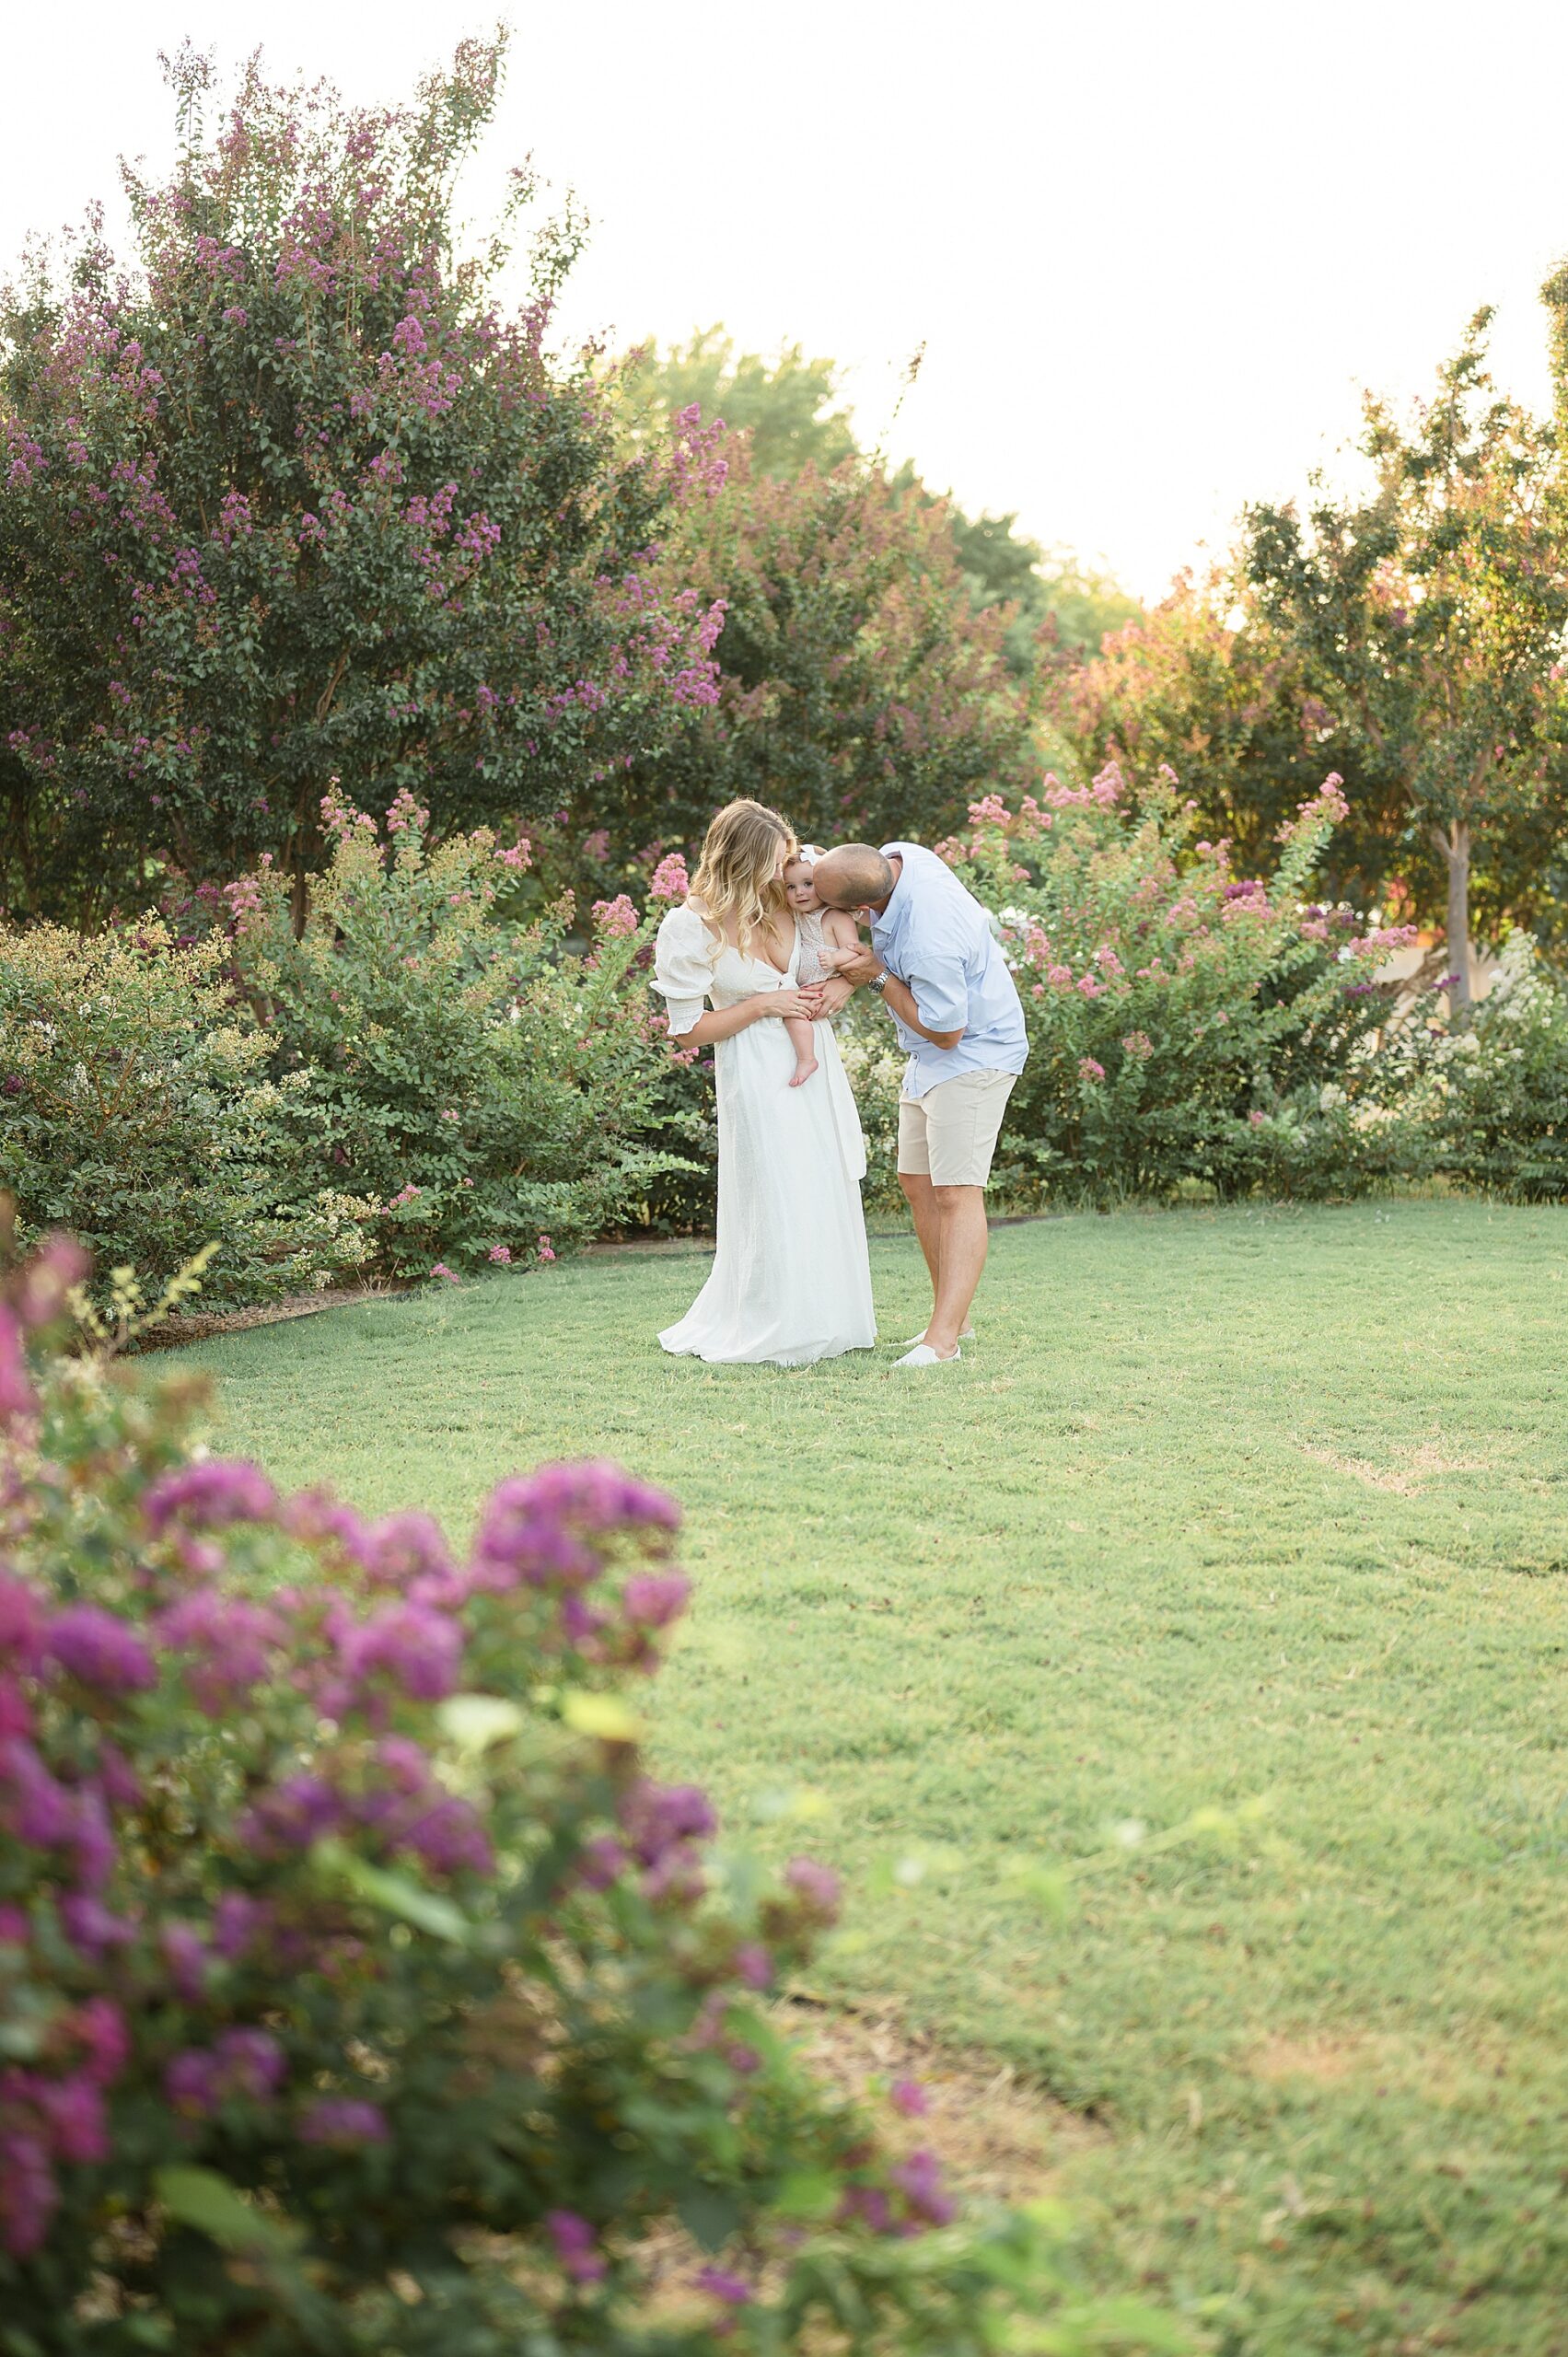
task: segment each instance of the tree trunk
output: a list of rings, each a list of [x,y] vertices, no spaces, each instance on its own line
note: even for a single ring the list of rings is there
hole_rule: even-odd
[[[1456,819],[1446,828],[1436,826],[1433,829],[1434,840],[1446,860],[1447,875],[1446,949],[1451,1016],[1457,1028],[1469,1024],[1471,1005],[1469,901],[1470,856],[1470,830],[1467,821]]]

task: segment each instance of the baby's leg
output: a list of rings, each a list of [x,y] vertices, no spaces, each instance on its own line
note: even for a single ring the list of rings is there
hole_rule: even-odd
[[[784,1027],[793,1047],[796,1062],[796,1069],[789,1084],[792,1087],[797,1086],[812,1076],[819,1067],[815,1051],[813,1025],[807,1017],[796,1016],[784,1019]]]

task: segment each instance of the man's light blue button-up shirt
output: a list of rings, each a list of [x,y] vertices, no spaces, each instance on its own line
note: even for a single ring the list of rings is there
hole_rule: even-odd
[[[1028,1056],[1027,1029],[1017,990],[983,909],[935,853],[916,843],[895,842],[882,845],[884,855],[901,859],[901,873],[885,911],[872,922],[872,944],[889,970],[912,990],[921,1022],[933,1031],[960,1031],[963,1035],[953,1048],[940,1049],[893,1016],[900,1043],[910,1054],[903,1094],[916,1099],[942,1082],[976,1070],[1021,1074]]]

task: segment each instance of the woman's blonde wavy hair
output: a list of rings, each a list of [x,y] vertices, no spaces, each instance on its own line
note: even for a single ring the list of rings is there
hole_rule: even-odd
[[[715,814],[707,830],[689,896],[702,914],[727,936],[732,922],[741,953],[749,953],[752,938],[772,916],[785,914],[788,905],[780,877],[780,854],[787,865],[799,849],[794,830],[779,813],[750,799],[734,801]]]

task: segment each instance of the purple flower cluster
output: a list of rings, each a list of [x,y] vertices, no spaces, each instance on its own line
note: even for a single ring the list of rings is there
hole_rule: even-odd
[[[162,2121],[160,2155],[224,2164],[234,2138],[292,2166],[399,2143],[401,2045],[409,2022],[424,2023],[444,1953],[512,1971],[504,1934],[517,1888],[537,1887],[535,1942],[639,1943],[733,2106],[766,2067],[749,2009],[837,1911],[836,1878],[807,1859],[792,1860],[780,1886],[739,1922],[714,1905],[706,1855],[716,1818],[699,1789],[648,1780],[614,1721],[563,1747],[544,1782],[527,1746],[488,1752],[482,1777],[460,1764],[461,1690],[485,1703],[502,1733],[544,1668],[552,1689],[579,1695],[652,1662],[691,1590],[668,1556],[679,1518],[673,1502],[606,1462],[555,1466],[498,1485],[465,1559],[455,1559],[431,1516],[407,1512],[369,1522],[322,1492],[282,1499],[255,1466],[204,1458],[172,1468],[161,1444],[140,1491],[120,1489],[118,1553],[99,1558],[89,1601],[72,1549],[74,1462],[51,1463],[67,1390],[32,1369],[27,1337],[59,1305],[68,1265],[59,1254],[6,1283],[3,1314],[26,1422],[9,1484],[7,1540],[19,1569],[0,1571],[0,1833],[11,1862],[0,1913],[0,2010],[26,2029],[0,2065],[0,2251],[26,2258],[81,2212],[73,2171],[114,2169],[145,2192],[152,2121]],[[610,2277],[604,2223],[561,2205],[543,2233],[574,2297]],[[942,2198],[917,2154],[865,2199],[900,2234],[937,2218]],[[726,2307],[753,2296],[743,2278],[714,2268],[702,2287]],[[58,1563],[72,1562],[72,1586],[57,1602],[46,1592]],[[389,2012],[405,1948],[416,1970]],[[530,1848],[550,1864],[529,1885]]]
[[[172,2056],[164,2072],[164,2090],[173,2108],[186,2117],[209,2118],[223,2103],[238,2099],[264,2104],[278,2094],[287,2075],[286,2056],[275,2037],[256,2027],[236,2027],[224,2032],[210,2049],[185,2049]]]

